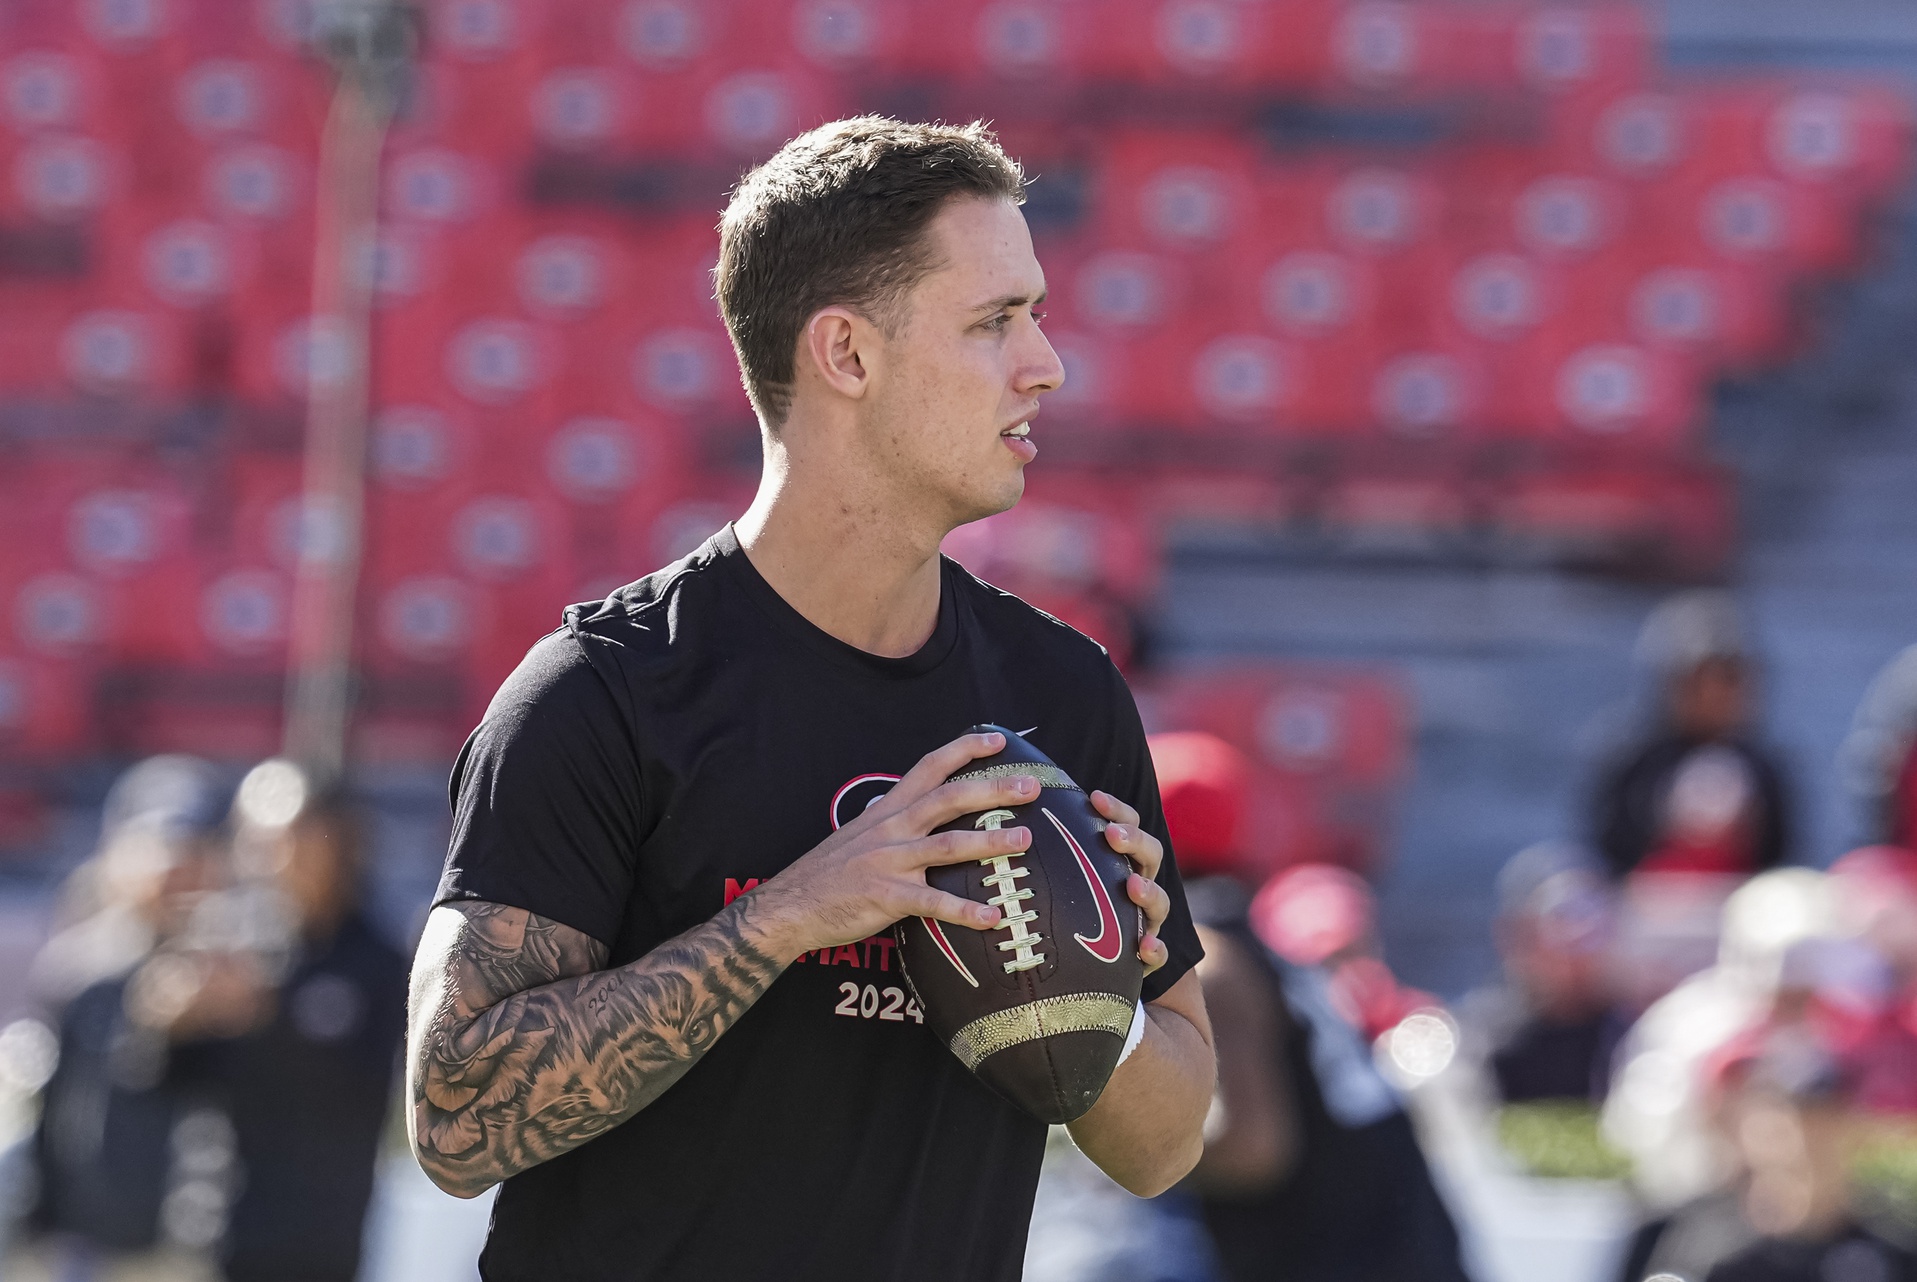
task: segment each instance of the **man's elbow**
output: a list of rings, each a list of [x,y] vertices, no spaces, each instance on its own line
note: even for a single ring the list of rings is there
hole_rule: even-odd
[[[1203,1153],[1202,1135],[1195,1130],[1192,1134],[1176,1145],[1168,1147],[1153,1155],[1151,1159],[1125,1171],[1114,1177],[1122,1188],[1140,1198],[1152,1198],[1166,1192],[1194,1170]]]
[[[460,1199],[471,1199],[479,1197],[499,1182],[459,1169],[436,1152],[415,1146],[414,1154],[421,1168],[434,1185],[443,1192]]]

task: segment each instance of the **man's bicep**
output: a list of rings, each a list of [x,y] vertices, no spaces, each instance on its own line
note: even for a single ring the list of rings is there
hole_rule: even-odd
[[[463,1019],[515,994],[604,968],[609,953],[605,944],[573,928],[521,908],[478,900],[461,900],[439,906],[429,916],[414,967],[414,1018],[442,1011]]]

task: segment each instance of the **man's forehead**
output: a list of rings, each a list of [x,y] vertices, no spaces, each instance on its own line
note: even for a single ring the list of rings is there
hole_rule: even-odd
[[[1022,212],[1016,205],[1004,200],[964,199],[951,202],[934,220],[930,230],[939,251],[940,267],[926,279],[942,296],[967,305],[987,306],[999,299],[1022,296],[1035,299],[1044,292],[1045,283]]]

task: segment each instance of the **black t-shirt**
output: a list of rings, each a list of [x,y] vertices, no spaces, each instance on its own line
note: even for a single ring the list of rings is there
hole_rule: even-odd
[[[591,605],[570,608],[564,628],[538,643],[500,691],[454,767],[454,835],[438,897],[509,903],[575,928],[607,944],[616,967],[712,917],[734,895],[779,872],[872,802],[927,752],[985,721],[1023,732],[1088,790],[1101,787],[1138,807],[1145,827],[1169,845],[1142,726],[1125,684],[1100,647],[1066,626],[944,561],[937,629],[916,655],[891,660],[860,651],[811,626],[758,575],[728,528],[686,559]],[[801,957],[682,1080],[634,1118],[572,1152],[507,1180],[500,1191],[481,1271],[489,1279],[780,1279],[1018,1279],[1046,1128],[991,1093],[921,1024],[889,935]],[[1159,878],[1172,897],[1167,965],[1145,981],[1145,998],[1157,998],[1201,957],[1170,852]]]

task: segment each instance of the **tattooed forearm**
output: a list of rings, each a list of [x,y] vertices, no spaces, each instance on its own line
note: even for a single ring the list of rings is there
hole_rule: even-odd
[[[579,932],[516,908],[471,902],[434,910],[416,963],[408,1061],[413,1145],[425,1170],[447,1191],[470,1197],[516,1173],[570,1150],[634,1115],[676,1082],[763,993],[787,965],[762,949],[752,919],[754,896],[747,894],[714,918],[624,967],[604,971],[605,947]]]

